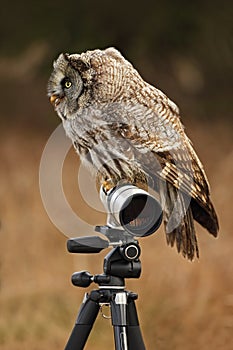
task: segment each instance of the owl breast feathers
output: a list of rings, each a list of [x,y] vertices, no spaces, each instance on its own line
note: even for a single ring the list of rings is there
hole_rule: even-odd
[[[114,187],[121,180],[144,188],[148,185],[158,192],[163,210],[163,214],[167,243],[172,246],[176,244],[178,251],[191,260],[199,254],[193,219],[208,230],[213,236],[217,236],[218,228],[218,220],[213,206],[210,199],[209,185],[203,167],[194,150],[189,139],[186,135],[180,119],[178,107],[162,92],[158,89],[145,82],[133,66],[115,48],[109,48],[105,50],[94,50],[79,54],[61,54],[54,63],[54,68],[48,84],[48,94],[57,114],[62,120],[66,133],[71,139],[82,161],[87,162],[96,172],[99,183],[107,183]]]

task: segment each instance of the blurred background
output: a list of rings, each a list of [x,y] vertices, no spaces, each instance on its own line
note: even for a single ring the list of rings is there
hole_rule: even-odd
[[[137,68],[144,79],[164,91],[180,108],[183,122],[205,167],[212,188],[212,198],[219,216],[220,224],[220,234],[217,240],[208,235],[200,226],[196,225],[201,253],[200,259],[191,263],[183,259],[175,250],[166,246],[163,228],[151,237],[141,239],[143,272],[140,280],[129,281],[126,287],[140,294],[137,304],[142,329],[147,349],[165,350],[170,349],[220,349],[229,350],[233,348],[233,309],[232,208],[233,146],[232,142],[233,84],[233,3],[225,0],[219,1],[130,1],[60,1],[12,1],[1,4],[0,21],[0,95],[1,100],[0,123],[0,196],[0,348],[4,350],[41,349],[63,349],[74,322],[84,291],[71,286],[70,275],[76,270],[88,269],[93,273],[102,272],[102,262],[105,254],[72,256],[66,252],[66,238],[50,221],[43,207],[39,190],[39,164],[43,149],[51,133],[60,122],[46,98],[46,86],[52,67],[52,62],[60,52],[74,53],[96,48],[116,47]],[[64,190],[76,213],[89,218],[91,225],[100,224],[98,215],[84,204],[74,187],[79,163],[73,149],[68,154],[63,171]],[[113,347],[111,323],[99,317],[86,348],[95,350]]]

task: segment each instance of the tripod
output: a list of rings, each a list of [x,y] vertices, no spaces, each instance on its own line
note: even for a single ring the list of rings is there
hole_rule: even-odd
[[[76,286],[87,288],[93,281],[99,286],[99,290],[93,290],[89,293],[85,294],[83,302],[80,308],[76,322],[67,344],[65,350],[83,350],[102,304],[110,304],[112,324],[114,332],[115,350],[146,350],[141,333],[135,303],[138,294],[125,290],[125,278],[139,278],[141,273],[141,263],[139,259],[140,253],[140,248],[137,241],[132,238],[127,232],[105,226],[97,226],[95,230],[108,236],[109,242],[97,236],[77,238],[68,240],[67,245],[68,251],[74,253],[97,253],[111,245],[114,247],[107,255],[104,260],[103,274],[92,275],[86,271],[77,272],[72,275],[72,283]]]

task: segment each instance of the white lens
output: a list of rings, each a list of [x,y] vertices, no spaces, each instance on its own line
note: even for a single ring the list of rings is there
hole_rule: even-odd
[[[113,220],[125,230],[129,233],[134,236],[146,236],[151,234],[156,231],[159,227],[161,223],[162,219],[162,209],[159,203],[155,198],[145,191],[136,187],[132,185],[124,185],[114,188],[110,193],[105,196],[105,208],[106,206],[110,215],[110,220]],[[103,200],[104,196],[101,196],[102,201]]]

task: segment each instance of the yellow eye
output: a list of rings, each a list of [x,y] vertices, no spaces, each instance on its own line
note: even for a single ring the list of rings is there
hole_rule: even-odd
[[[70,88],[72,84],[71,81],[67,80],[65,83],[65,88],[69,89]]]

